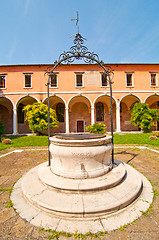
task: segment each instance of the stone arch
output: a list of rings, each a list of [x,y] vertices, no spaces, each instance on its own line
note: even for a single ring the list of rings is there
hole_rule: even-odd
[[[66,102],[64,98],[58,95],[54,94],[52,96],[51,94],[49,98],[56,97],[60,99],[60,101],[64,102],[64,103],[66,107]],[[47,96],[42,102],[46,104],[47,104],[48,98]]]
[[[107,128],[105,129],[110,132],[111,130],[111,115],[110,113],[111,109],[110,100],[110,96],[105,94],[102,95],[98,96],[95,100],[93,104],[94,105],[95,113],[95,122],[96,124],[99,123],[105,124]],[[115,131],[116,128],[116,101],[113,97],[112,101],[113,105],[113,127]],[[102,103],[104,108],[104,112],[103,115],[104,113],[103,119],[100,120],[98,117],[98,111],[97,107],[99,103]]]
[[[157,94],[151,94],[153,95],[149,95],[145,100],[146,103],[148,104],[149,108],[158,109],[159,109],[159,95]],[[159,131],[159,122],[156,122],[156,126],[153,126],[152,130],[155,131]]]
[[[145,100],[145,104],[146,103],[150,106],[148,107],[154,106],[154,108],[158,108],[157,103],[158,105],[159,99],[159,95],[157,94],[151,94],[153,95],[149,95]]]
[[[5,134],[12,134],[13,132],[13,108],[14,104],[13,103],[9,98],[5,97],[0,97],[0,121],[3,122],[5,129]]]
[[[128,94],[127,94],[122,97],[121,96],[120,102],[126,97],[130,97],[130,96],[134,97],[139,101],[137,102],[142,102],[142,101],[140,97],[135,95],[135,94],[130,93]]]
[[[141,102],[141,99],[138,97],[132,94],[128,94],[128,95],[123,96],[120,101],[120,117],[121,131],[138,131],[138,127],[137,126],[133,126],[130,122],[131,116],[131,110],[134,104],[138,102]]]
[[[110,94],[102,94],[98,96],[97,96],[94,101],[93,104],[94,107],[95,105],[95,104],[98,100],[100,97],[105,96],[109,97],[110,99]],[[117,105],[117,101],[112,95],[112,98],[113,104],[114,102],[116,106]],[[110,100],[109,99],[109,101],[110,101]]]
[[[70,99],[68,103],[69,109],[69,126],[70,132],[85,132],[86,130],[86,128],[85,127],[91,124],[91,102],[89,98],[82,95],[76,95]]]
[[[32,105],[34,103],[38,102],[38,101],[35,97],[27,95],[22,97],[16,102],[17,118],[17,126],[18,132],[19,134],[24,133],[29,133],[32,131],[29,128],[28,122],[26,121],[25,120],[25,113],[23,111],[23,107],[28,105]]]
[[[51,129],[51,133],[64,133],[65,131],[66,114],[65,111],[66,107],[66,103],[64,99],[62,97],[55,95],[53,95],[49,97],[50,103],[50,108],[54,109],[56,111],[57,119],[58,117],[58,115],[57,108],[58,104],[63,104],[64,110],[63,115],[64,113],[63,120],[64,121],[59,121],[62,119],[58,119],[58,120],[59,122],[58,128]],[[48,98],[45,98],[43,102],[43,103],[47,105]]]
[[[92,102],[89,97],[86,96],[82,94],[78,94],[70,98],[67,104],[69,107],[70,102],[75,98],[80,96],[86,98],[92,107]]]

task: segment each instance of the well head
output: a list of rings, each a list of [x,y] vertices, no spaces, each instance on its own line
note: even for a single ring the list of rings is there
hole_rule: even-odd
[[[51,144],[50,149],[52,157],[51,164],[51,169],[54,174],[64,177],[69,178],[90,178],[99,176],[104,174],[112,169],[111,155],[112,145],[111,141],[111,137],[101,134],[89,134],[86,133],[82,134],[59,134],[51,138],[50,137]]]

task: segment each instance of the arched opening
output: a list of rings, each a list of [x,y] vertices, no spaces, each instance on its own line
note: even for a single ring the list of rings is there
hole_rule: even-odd
[[[65,127],[66,129],[65,124],[66,120],[64,119],[66,119],[65,114],[65,104],[62,98],[61,98],[57,96],[50,96],[49,100],[50,104],[50,108],[51,108],[56,111],[56,115],[59,122],[58,128],[51,129],[51,133],[53,134],[54,133],[64,133],[65,131]],[[45,98],[44,102],[47,106],[48,100],[49,99],[46,99]]]
[[[106,129],[109,133],[111,130],[111,115],[110,96],[104,95],[97,97],[95,104],[95,121],[96,125],[98,123],[104,124],[106,125]],[[116,128],[116,104],[113,98],[113,121],[114,131]]]
[[[23,97],[18,101],[17,106],[17,118],[18,132],[19,134],[26,133],[31,133],[31,130],[29,129],[29,125],[27,121],[25,121],[25,114],[23,110],[24,106],[31,105],[36,102],[38,101],[34,98],[30,96],[26,96],[24,97]]]
[[[121,131],[136,131],[140,130],[137,126],[133,126],[130,121],[131,117],[131,110],[135,103],[140,102],[138,98],[136,96],[132,95],[128,95],[126,96],[121,100],[120,105],[120,117]]]
[[[18,123],[24,124],[25,120],[24,112],[23,109],[25,105],[21,103],[20,103],[17,108],[17,111]]]
[[[63,103],[58,103],[56,106],[56,110],[57,120],[60,122],[64,122],[64,117],[65,107]]]
[[[86,97],[82,96],[75,96],[77,97],[72,98],[69,104],[69,126],[70,132],[85,132],[86,130],[86,128],[85,127],[91,124],[91,113],[90,108],[91,110],[91,104],[89,100]]]
[[[11,102],[8,98],[4,97],[0,97],[0,123],[1,121],[4,125],[5,129],[5,134],[12,134],[13,132],[13,106]]]
[[[149,105],[149,108],[154,109],[159,109],[159,95],[152,95],[148,97],[145,102]],[[157,122],[156,122],[155,126],[152,127],[152,130],[155,131],[159,131],[159,121]]]
[[[96,121],[104,121],[104,104],[102,102],[98,102],[96,105]]]

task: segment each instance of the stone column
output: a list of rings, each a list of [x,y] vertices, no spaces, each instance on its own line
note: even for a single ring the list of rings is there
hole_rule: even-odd
[[[120,102],[118,102],[116,108],[116,132],[121,132],[120,125]]]
[[[95,118],[94,107],[91,107],[91,124],[92,126],[95,122]]]
[[[66,133],[69,133],[69,108],[67,107],[65,108],[66,114]]]
[[[17,128],[17,110],[14,106],[13,113],[13,135],[16,135],[18,133]]]

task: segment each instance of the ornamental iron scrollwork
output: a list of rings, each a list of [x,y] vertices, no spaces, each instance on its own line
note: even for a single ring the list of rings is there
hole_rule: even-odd
[[[111,115],[111,129],[112,143],[112,147],[113,145],[113,112],[112,93],[112,85],[113,71],[110,66],[106,66],[103,61],[100,61],[98,55],[93,52],[88,51],[87,47],[83,45],[85,38],[84,38],[79,34],[79,30],[78,28],[78,33],[76,34],[73,42],[74,44],[70,49],[69,51],[65,52],[65,51],[61,54],[60,55],[58,61],[54,62],[54,65],[49,67],[45,73],[46,74],[48,74],[47,90],[48,96],[48,150],[50,147],[50,111],[49,88],[51,80],[51,76],[55,74],[54,71],[57,67],[63,63],[70,64],[74,62],[75,60],[79,60],[83,59],[84,63],[91,64],[95,63],[99,65],[103,70],[103,74],[106,74],[108,82],[109,82],[110,94]],[[114,163],[114,148],[113,146],[112,149],[112,163]],[[50,149],[49,152],[49,167],[51,163],[50,157],[51,159]]]
[[[93,52],[88,51],[88,48],[85,46],[83,44],[86,39],[81,36],[81,34],[77,33],[73,42],[75,45],[72,46],[69,51],[65,52],[64,51],[61,55],[60,53],[59,60],[57,61],[61,61],[61,60],[68,64],[73,62],[75,59],[79,60],[83,59],[85,63],[89,63],[90,64],[95,62],[99,62],[99,58],[98,55]]]
[[[70,64],[74,62],[76,60],[83,60],[85,63],[90,64],[96,63],[103,68],[106,74],[109,75],[110,79],[114,78],[113,77],[113,72],[110,66],[105,66],[103,61],[100,61],[98,56],[96,53],[92,52],[89,51],[87,47],[83,45],[84,43],[85,38],[81,36],[82,35],[78,33],[74,35],[76,36],[75,37],[73,41],[74,45],[69,48],[71,49],[66,52],[61,53],[58,60],[54,62],[54,67],[48,67],[47,71],[46,72],[51,75],[52,75],[55,68],[59,65],[63,63]]]

